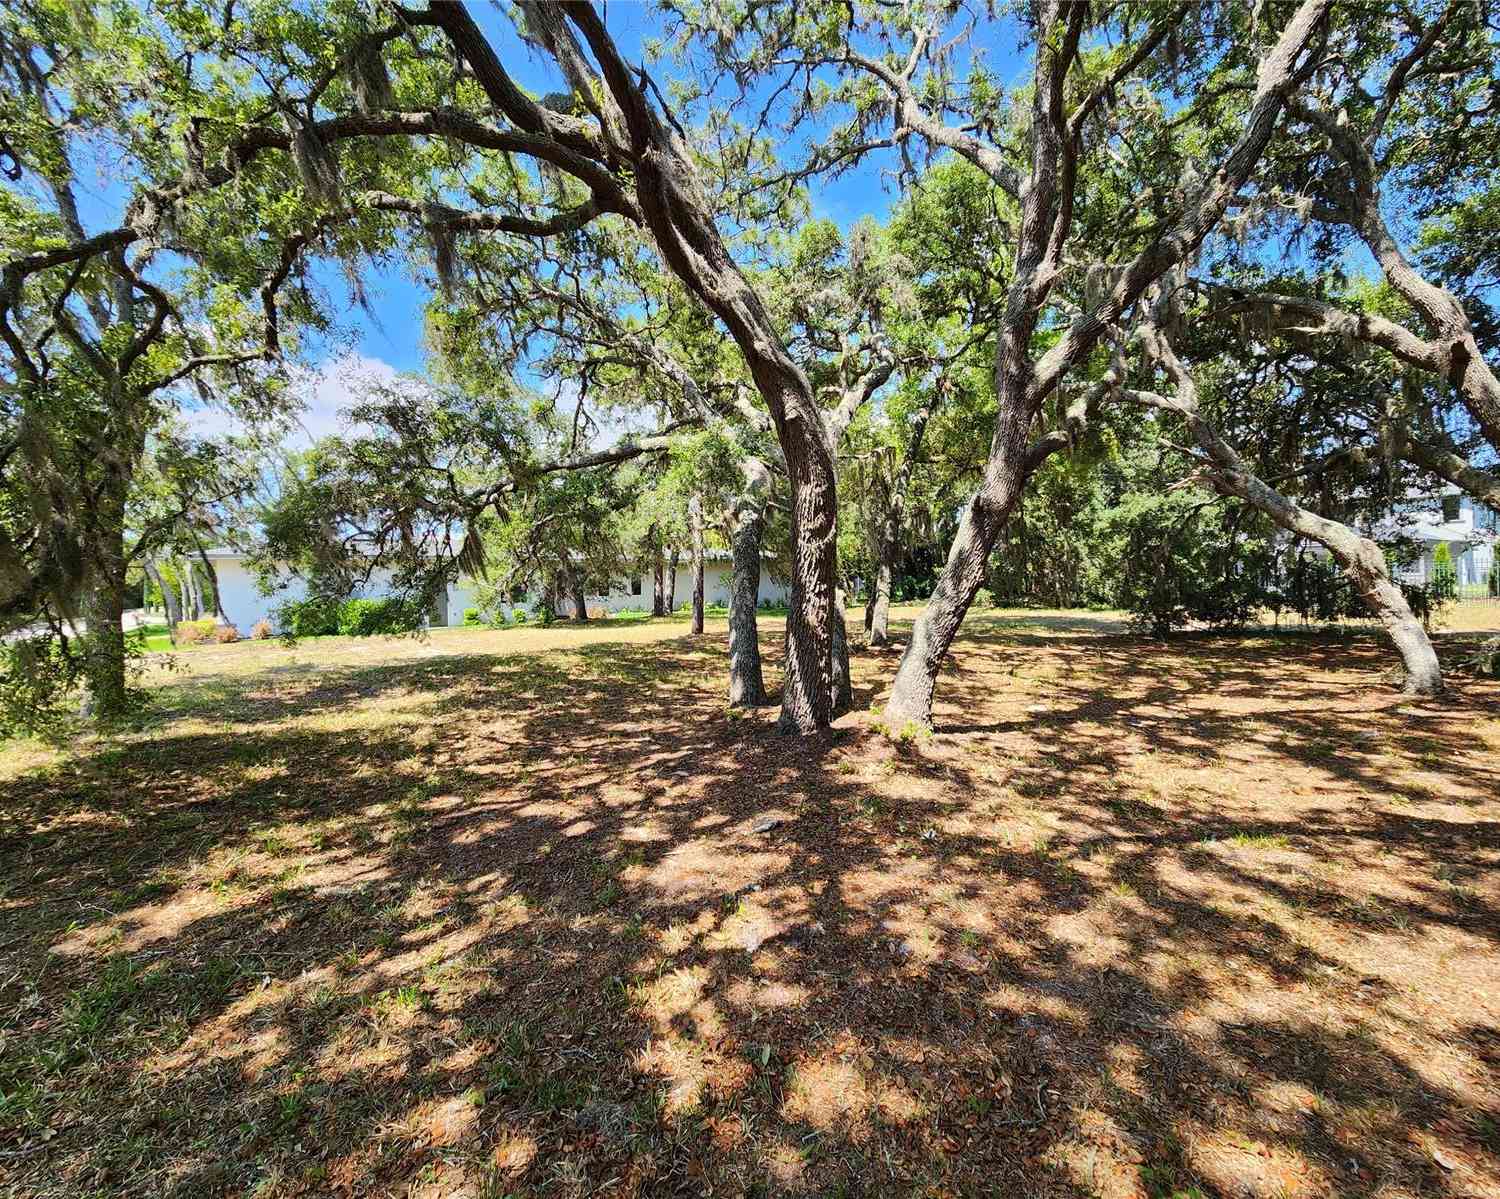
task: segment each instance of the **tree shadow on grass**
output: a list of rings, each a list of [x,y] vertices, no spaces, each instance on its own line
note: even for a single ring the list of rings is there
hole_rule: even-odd
[[[1132,639],[1000,630],[965,640],[932,739],[892,745],[856,714],[813,741],[773,736],[774,711],[734,714],[723,706],[723,644],[688,637],[533,654],[478,654],[237,680],[207,716],[202,693],[147,738],[113,745],[12,788],[1,845],[6,941],[0,1167],[24,1194],[915,1194],[1121,1195],[1478,1194],[1497,1179],[1494,1097],[1500,779],[1482,712],[1497,690],[1465,685],[1451,723],[1399,716],[1400,702],[1352,683],[1369,665],[1356,649],[1206,639],[1177,651]],[[878,698],[890,663],[875,656],[855,663],[862,696]]]

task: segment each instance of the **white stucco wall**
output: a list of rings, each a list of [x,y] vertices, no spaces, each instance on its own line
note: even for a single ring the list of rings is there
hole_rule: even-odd
[[[227,619],[246,636],[257,621],[264,619],[275,625],[273,610],[287,601],[303,598],[305,586],[300,579],[292,578],[286,587],[269,596],[261,595],[256,579],[240,555],[211,555],[219,581],[222,603]],[[638,577],[640,594],[632,593],[630,579],[619,579],[609,595],[587,595],[588,607],[614,612],[632,609],[651,610],[654,577],[649,573]],[[474,580],[464,577],[449,587],[443,612],[435,613],[435,624],[461,625],[465,608],[476,606]],[[728,561],[710,561],[705,564],[705,603],[728,605],[731,568]],[[767,572],[762,574],[757,602],[784,604],[789,596],[789,587],[773,582]],[[678,608],[692,600],[692,572],[690,566],[677,570],[674,603]],[[390,579],[389,572],[377,572],[358,594],[373,598],[386,593]],[[514,607],[523,607],[533,616],[538,608],[535,600],[522,599]],[[514,609],[508,606],[506,613],[508,619]],[[565,600],[564,611],[572,610]]]
[[[286,590],[269,597],[260,594],[254,575],[249,571],[242,559],[215,556],[213,563],[218,578],[222,607],[228,622],[235,625],[243,636],[248,636],[253,625],[263,618],[275,624],[270,610],[288,600],[300,599],[306,591],[301,579],[293,579]]]
[[[262,618],[276,625],[273,610],[287,602],[301,599],[306,593],[305,583],[299,578],[290,576],[285,587],[268,596],[261,595],[255,575],[248,569],[243,557],[211,555],[219,583],[222,607],[227,620],[238,628],[242,635],[248,636],[252,626]],[[375,571],[367,585],[357,590],[355,595],[374,599],[388,592],[391,574],[387,571]]]

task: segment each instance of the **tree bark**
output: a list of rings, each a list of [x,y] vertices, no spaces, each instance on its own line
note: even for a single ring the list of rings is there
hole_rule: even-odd
[[[130,708],[126,674],[127,655],[123,622],[126,583],[125,512],[128,483],[122,468],[108,463],[105,468],[106,478],[97,495],[94,510],[94,565],[83,603],[85,626],[83,665],[86,692],[82,711],[103,724],[126,717]]]
[[[665,568],[661,550],[658,545],[653,552],[653,602],[652,613],[653,617],[662,617],[667,614],[665,576]]]
[[[704,528],[701,502],[696,496],[689,501],[689,519],[691,528],[693,584],[691,633],[695,635],[702,634],[704,630],[705,566]]]
[[[746,485],[729,513],[731,528],[732,569],[729,621],[729,703],[731,707],[761,706],[766,702],[762,665],[758,642],[758,597],[762,566],[761,549],[764,524],[764,507],[770,483],[770,468],[759,459],[748,458],[740,465]]]
[[[1013,404],[1002,410],[981,485],[967,506],[935,590],[915,622],[884,712],[887,724],[897,733],[908,727],[929,728],[938,673],[969,606],[985,578],[989,549],[1020,497],[1029,473],[1026,437],[1031,415]]]
[[[144,564],[144,572],[160,593],[168,626],[169,637],[175,644],[176,626],[183,619],[176,589],[168,585],[154,562],[147,560]]]
[[[668,565],[667,590],[667,613],[670,614],[676,611],[675,598],[675,589],[680,557],[680,551],[675,547],[670,550]]]
[[[589,619],[587,609],[584,581],[581,573],[576,567],[570,566],[568,572],[571,599],[574,609],[575,620],[586,623]]]
[[[833,717],[849,712],[853,705],[848,640],[845,616],[845,594],[842,588],[836,588],[832,622],[833,636],[832,652],[834,677],[833,684]]]
[[[204,574],[212,590],[213,608],[214,613],[220,622],[228,624],[229,622],[222,605],[218,578],[216,570],[203,548],[199,546],[197,550],[198,557],[203,568]]]
[[[188,621],[196,619],[196,614],[193,607],[191,586],[187,564],[180,558],[173,557],[173,566],[177,576],[180,604],[183,620]]]
[[[895,538],[882,540],[870,608],[868,637],[869,645],[882,646],[889,644],[889,615],[892,573],[892,561],[895,551]]]

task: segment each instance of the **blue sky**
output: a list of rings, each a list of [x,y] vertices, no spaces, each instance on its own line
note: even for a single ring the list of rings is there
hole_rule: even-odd
[[[339,267],[326,262],[313,266],[313,277],[349,307],[337,336],[304,346],[304,358],[312,367],[299,389],[307,406],[303,422],[308,437],[315,438],[338,430],[338,411],[349,404],[364,382],[389,378],[398,372],[421,372],[426,365],[423,311],[429,291],[400,268],[366,264],[361,280],[373,316],[353,303]],[[895,199],[881,172],[895,163],[891,155],[877,155],[839,178],[815,180],[809,188],[813,213],[847,228],[863,216],[886,217]],[[497,5],[476,0],[469,7],[518,83],[537,94],[562,89],[561,77],[546,58],[520,40],[510,22]],[[609,28],[629,61],[643,61],[647,42],[667,35],[661,11],[648,0],[609,0],[603,7]],[[129,183],[113,173],[113,163],[101,161],[79,171],[79,201],[84,222],[91,232],[115,224],[127,196]],[[1004,20],[988,27],[989,45],[979,40],[972,46],[1007,83],[1017,83],[1026,57],[1019,52],[1015,26]],[[222,432],[230,423],[223,414],[199,412],[192,421],[205,432]],[[660,62],[651,68],[661,86],[679,66]],[[819,135],[815,129],[798,136],[799,143]]]
[[[422,312],[428,292],[398,270],[386,270],[366,279],[366,288],[379,319],[373,323],[356,310],[351,314],[356,351],[364,363],[385,363],[399,371],[420,371],[425,364]],[[892,165],[888,158],[877,157],[838,179],[816,181],[810,189],[814,215],[829,218],[845,229],[864,215],[885,218],[895,198],[881,178],[881,168]],[[561,89],[560,77],[539,54],[519,39],[509,21],[491,4],[472,4],[471,11],[488,34],[504,64],[521,85],[538,94]],[[642,60],[647,40],[662,38],[668,31],[663,24],[663,13],[646,0],[612,0],[604,7],[608,25],[622,52],[631,61]],[[1007,44],[976,45],[1007,83],[1014,83],[1023,66],[1023,55],[1018,54],[1014,35]],[[665,63],[652,71],[663,86],[671,65]],[[1003,23],[998,32],[1004,38],[1013,28]],[[330,399],[343,389],[326,388]]]

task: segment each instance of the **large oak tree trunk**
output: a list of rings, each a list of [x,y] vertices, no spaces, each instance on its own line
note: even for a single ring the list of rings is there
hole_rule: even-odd
[[[693,587],[691,632],[696,635],[704,632],[705,562],[704,530],[701,503],[697,497],[693,497],[689,506],[689,517],[691,526]]]
[[[770,472],[766,464],[755,459],[748,459],[742,465],[746,486],[730,511],[732,567],[729,625],[729,702],[732,707],[760,706],[766,702],[762,666],[758,642],[758,596],[762,565],[761,558],[765,497],[769,488]]]
[[[788,650],[779,729],[808,734],[829,724],[834,703],[832,629],[836,558],[837,497],[834,452],[810,381],[790,353],[771,314],[724,241],[703,195],[693,154],[681,132],[658,114],[638,73],[621,57],[598,10],[585,3],[562,5],[527,4],[527,20],[578,88],[609,94],[617,108],[620,131],[616,151],[633,166],[633,196],[641,222],[651,231],[665,263],[724,325],[740,349],[774,425],[786,465],[791,492],[792,594],[787,626]],[[514,87],[486,67],[483,55],[467,53],[491,99],[506,112],[522,108]],[[464,46],[483,36],[459,6],[433,6],[434,19]],[[587,61],[566,24],[576,27],[590,46],[593,64]],[[520,119],[534,121],[537,114],[526,108]]]
[[[675,596],[675,589],[680,560],[680,552],[676,547],[670,551],[667,575],[667,600],[666,607],[669,614],[676,611]]]
[[[84,713],[106,723],[126,716],[130,708],[126,674],[127,653],[123,626],[127,561],[124,540],[127,483],[122,471],[110,470],[95,502],[93,543],[95,561],[84,598],[83,667],[86,691],[83,703]]]
[[[659,547],[653,552],[653,601],[652,616],[661,617],[666,615],[668,610],[666,596],[665,567],[662,554]]]

